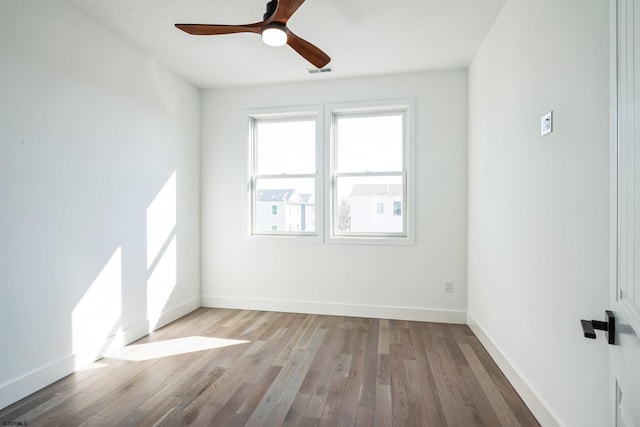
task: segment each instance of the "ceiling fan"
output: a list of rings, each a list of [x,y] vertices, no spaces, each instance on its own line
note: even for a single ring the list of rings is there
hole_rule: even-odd
[[[330,62],[330,57],[319,48],[294,34],[287,26],[287,22],[305,0],[270,0],[266,6],[266,12],[263,17],[263,21],[250,24],[240,25],[181,24],[174,24],[179,29],[193,35],[214,35],[249,32],[260,34],[265,43],[272,46],[280,46],[287,44],[317,68],[322,68]]]

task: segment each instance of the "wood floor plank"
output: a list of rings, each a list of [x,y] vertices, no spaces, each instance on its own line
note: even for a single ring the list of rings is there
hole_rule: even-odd
[[[183,364],[188,364],[196,358],[183,358],[182,363],[169,366],[163,367],[161,375],[157,375],[147,378],[141,379],[129,389],[127,393],[115,398],[109,400],[96,415],[104,420],[104,425],[117,425],[122,420],[131,417],[137,409],[142,407],[147,401],[153,397],[168,384],[173,384],[173,382],[178,375]]]
[[[386,354],[382,353],[383,354],[378,354],[377,377],[377,381],[376,379],[377,384],[382,385],[391,385],[390,374],[390,354]]]
[[[98,413],[117,399],[136,391],[136,384],[150,376],[151,372],[158,372],[164,361],[159,359],[140,363],[139,365],[123,364],[120,369],[116,370],[117,374],[105,378],[101,381],[92,382],[82,393],[74,393],[63,403],[33,419],[29,419],[29,425],[79,425]]]
[[[500,391],[502,396],[509,406],[512,412],[516,417],[521,426],[536,425],[537,421],[533,415],[523,403],[520,397],[501,371],[497,367],[494,362],[476,337],[467,335],[466,341],[474,350],[476,355],[481,361],[484,366],[489,368],[487,370],[493,382]]]
[[[381,354],[389,354],[389,330],[388,321],[385,322],[381,320],[379,323],[378,351]]]
[[[270,387],[258,406],[256,408],[247,422],[247,426],[254,426],[264,425],[265,421],[271,417],[272,422],[275,422],[274,416],[282,423],[293,400],[315,355],[323,340],[326,333],[326,329],[314,329],[309,323],[301,333],[301,345],[292,352],[290,357],[282,367],[283,368]],[[307,334],[311,333],[313,330],[313,334],[311,338],[307,338]],[[276,415],[271,415],[274,410]]]
[[[467,344],[460,344],[460,348],[464,355],[467,359],[473,373],[478,380],[480,386],[503,426],[518,426],[519,423],[500,393],[498,389],[491,379],[489,375],[471,347]]]
[[[392,425],[392,403],[391,384],[376,384],[376,403],[374,415],[374,425],[377,427],[388,427]]]
[[[20,422],[30,426],[234,426],[450,426],[539,426],[536,420],[469,328],[465,326],[394,320],[257,311],[200,308],[134,343],[141,350],[145,344],[185,345],[184,338],[205,337],[229,340],[227,345],[215,348],[182,348],[173,356],[152,355],[141,360],[130,360],[115,353],[99,361],[89,369],[77,372],[0,411],[0,425]]]
[[[346,340],[345,330],[343,327],[343,317],[333,317],[329,323],[325,339],[310,367],[318,371],[317,378],[313,384],[308,386],[312,388],[313,393],[310,399],[305,417],[311,420],[317,419],[320,420],[325,409],[327,399],[331,385],[332,378],[340,373],[342,368],[342,349]]]
[[[161,425],[167,420],[172,417],[175,417],[175,412],[177,411],[180,404],[180,398],[173,396],[169,396],[152,408],[148,409],[139,409],[133,413],[128,417],[121,419],[118,424],[111,424],[117,427],[124,427],[138,425],[142,426],[147,425],[152,425],[156,424]]]
[[[439,345],[435,339],[434,339],[429,341],[433,344],[430,350],[427,350],[427,355],[428,361],[435,383],[436,392],[442,405],[446,425],[457,426],[466,424],[461,411],[463,408],[457,387],[452,380],[453,373],[450,372],[437,347],[444,345],[442,341]]]
[[[413,414],[413,418],[417,425],[422,426],[428,425],[428,419],[422,395],[422,389],[420,383],[420,377],[418,372],[417,361],[404,359],[404,367],[406,372],[408,383],[408,400],[411,414]]]
[[[364,371],[363,368],[365,360],[366,344],[368,337],[367,331],[369,326],[367,321],[367,328],[359,328],[356,334],[351,342],[352,346],[352,354],[345,386],[342,397],[338,426],[351,426],[355,424],[359,402],[360,402]],[[361,321],[365,319],[358,319]]]
[[[289,409],[283,422],[283,426],[299,426],[303,421],[309,402],[311,398],[311,395],[307,393],[298,393]]]
[[[251,415],[255,410],[255,409],[262,400],[282,369],[280,366],[269,366],[266,370],[264,374],[260,376],[253,389],[252,392],[238,409],[236,413],[240,414]]]
[[[346,377],[339,375],[332,378],[328,394],[327,393],[324,409],[321,418],[320,426],[336,426],[339,418],[339,413],[342,402],[342,396],[346,382]]]
[[[422,323],[412,322],[410,325],[410,330],[414,344],[415,355],[417,374],[417,381],[420,386],[421,395],[426,415],[425,425],[436,427],[446,425],[443,407],[436,388],[434,377],[429,364],[425,347],[425,341],[424,337],[429,333]]]
[[[212,419],[212,425],[217,426],[228,426],[239,408],[252,392],[256,385],[249,383],[243,383],[237,388],[235,392],[224,405],[220,412]]]
[[[362,370],[362,383],[359,403],[358,406],[358,414],[362,411],[367,413],[359,418],[369,418],[368,414],[373,413],[367,409],[375,407],[375,398],[377,371],[379,324],[378,319],[372,319],[370,322],[365,351]]]
[[[409,425],[411,417],[408,394],[409,394],[409,388],[407,376],[404,366],[403,352],[400,344],[392,343],[390,347],[391,356],[390,361],[391,394],[392,402],[392,419],[394,425]]]
[[[460,367],[461,378],[463,382],[466,392],[470,398],[467,414],[477,425],[485,425],[498,426],[502,425],[498,416],[488,398],[484,393],[482,388],[478,382],[470,366],[466,365]],[[518,425],[514,423],[514,427]]]

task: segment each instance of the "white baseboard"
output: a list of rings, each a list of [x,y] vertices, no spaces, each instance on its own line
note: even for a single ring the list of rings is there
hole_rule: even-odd
[[[0,410],[14,403],[40,389],[74,372],[75,360],[75,356],[69,356],[61,360],[57,361],[33,371],[16,379],[0,385]]]
[[[223,297],[213,296],[203,296],[200,304],[204,307],[271,311],[345,316],[405,320],[443,323],[466,324],[466,311],[457,310],[423,309],[419,308],[332,303],[323,302],[246,298]]]
[[[147,320],[125,330],[121,334],[121,346],[127,345],[149,334],[149,321]]]
[[[561,427],[563,425],[546,403],[532,387],[525,377],[520,372],[509,360],[479,324],[471,314],[467,313],[467,324],[493,359],[539,422],[544,427]]]
[[[201,306],[201,297],[197,297],[191,299],[186,302],[164,312],[160,316],[157,320],[150,325],[149,332],[156,330],[178,319],[195,310]]]
[[[125,346],[147,335],[150,331],[150,324],[148,320],[137,324],[123,331],[120,331],[108,339],[105,348],[106,350],[99,357],[106,356],[121,349]],[[77,364],[76,369],[83,367]],[[93,361],[88,362],[92,363]]]

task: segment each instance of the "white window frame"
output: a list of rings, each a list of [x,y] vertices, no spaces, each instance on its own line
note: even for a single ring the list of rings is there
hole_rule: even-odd
[[[403,100],[375,101],[363,103],[335,104],[327,105],[325,109],[325,126],[326,126],[324,146],[325,150],[325,160],[324,171],[329,188],[325,193],[325,218],[327,218],[325,230],[325,242],[330,243],[357,244],[410,245],[415,244],[414,227],[414,205],[415,201],[414,178],[414,119],[415,103],[413,99],[401,99]],[[403,225],[404,231],[400,233],[379,233],[335,232],[337,198],[336,189],[338,178],[353,176],[398,176],[398,173],[377,172],[355,173],[341,173],[337,171],[336,144],[336,128],[335,124],[337,116],[360,115],[383,115],[392,112],[402,112],[404,120],[403,139],[403,170],[401,175],[403,179]]]
[[[248,137],[245,167],[246,181],[244,203],[245,229],[244,240],[252,242],[303,243],[357,244],[376,245],[411,245],[415,243],[415,224],[414,143],[415,102],[411,99],[376,101],[296,107],[246,110],[248,121]],[[333,232],[333,213],[336,177],[333,173],[334,165],[334,121],[336,114],[357,114],[368,113],[373,114],[399,110],[404,112],[403,170],[403,197],[402,210],[404,225],[404,233],[345,233],[337,234]],[[254,233],[255,204],[254,197],[255,180],[259,178],[290,178],[305,177],[309,175],[254,175],[256,160],[254,122],[261,119],[273,120],[280,119],[285,120],[312,116],[316,121],[316,163],[315,184],[315,232],[266,232]],[[371,176],[385,176],[381,173],[371,173]],[[350,174],[340,174],[336,176],[347,176]]]
[[[322,144],[324,127],[323,122],[323,111],[322,106],[302,106],[304,107],[277,108],[254,110],[247,111],[248,125],[248,135],[247,152],[245,165],[246,169],[246,184],[245,205],[244,211],[246,228],[244,235],[246,241],[252,241],[304,243],[322,243],[324,226],[323,222],[324,204],[324,152]],[[255,122],[262,120],[275,121],[279,120],[286,121],[312,118],[316,120],[315,152],[316,156],[316,169],[315,174],[296,174],[262,175],[255,173],[257,164]],[[255,218],[256,214],[255,189],[257,179],[284,178],[309,178],[314,176],[315,182],[315,231],[311,232],[281,231],[272,232],[268,231],[255,232]]]

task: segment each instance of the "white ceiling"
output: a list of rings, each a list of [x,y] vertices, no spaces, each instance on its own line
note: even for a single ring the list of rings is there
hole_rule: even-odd
[[[79,9],[134,46],[170,68],[200,88],[213,88],[386,74],[461,67],[467,66],[505,4],[505,0],[307,0],[290,19],[288,26],[296,34],[317,46],[331,56],[331,73],[309,75],[307,69],[313,67],[288,46],[272,47],[264,45],[258,35],[249,33],[212,36],[191,36],[175,28],[174,23],[243,24],[261,21],[266,8],[266,0],[70,0]]]

